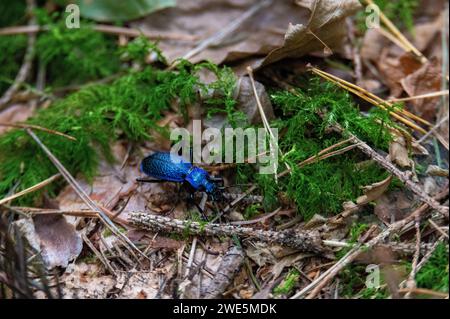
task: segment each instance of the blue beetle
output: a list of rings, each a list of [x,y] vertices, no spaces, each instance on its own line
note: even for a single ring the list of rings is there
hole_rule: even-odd
[[[145,174],[156,179],[157,180],[139,179],[136,180],[140,182],[165,182],[165,181],[181,183],[186,187],[190,194],[190,199],[193,200],[194,193],[198,191],[202,191],[216,200],[221,198],[217,182],[222,179],[210,176],[207,171],[194,165],[180,156],[172,154],[168,152],[156,152],[143,159],[140,165],[140,171]],[[203,215],[203,210],[194,201],[194,203]]]

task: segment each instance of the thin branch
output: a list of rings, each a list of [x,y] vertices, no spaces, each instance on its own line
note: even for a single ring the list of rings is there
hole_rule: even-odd
[[[425,63],[428,61],[426,57],[405,37],[384,13],[380,10],[379,11],[381,21],[385,24],[387,28],[406,48],[407,52],[410,52],[414,54],[421,62],[421,63]],[[374,2],[371,0],[363,0],[368,4],[374,5]]]
[[[204,224],[188,220],[171,219],[167,217],[137,211],[129,213],[128,221],[133,225],[139,228],[151,230],[165,231],[171,233],[188,233],[194,235],[217,236],[227,236],[231,237],[236,236],[247,238],[255,238],[259,240],[271,243],[276,243],[300,250],[313,252],[321,254],[325,254],[329,251],[323,245],[318,233],[311,231],[299,231],[289,230],[277,232],[278,231],[268,231],[245,227],[229,225],[216,224],[212,223]]]
[[[420,200],[429,205],[434,209],[442,214],[448,219],[449,214],[448,207],[441,206],[437,201],[432,198],[416,183],[411,180],[408,174],[400,170],[393,164],[380,155],[367,144],[351,133],[346,131],[337,124],[332,127],[345,136],[346,135],[350,136],[353,140],[353,143],[357,145],[358,148],[381,166],[399,179],[410,190],[420,198]]]
[[[411,101],[419,99],[424,99],[437,97],[444,96],[448,96],[449,94],[449,90],[443,90],[441,91],[429,93],[413,96],[402,98],[396,98],[388,100],[388,101],[393,103],[398,102],[402,102]]]
[[[149,39],[156,40],[174,40],[195,41],[199,38],[196,36],[174,33],[157,33],[125,27],[121,27],[101,24],[98,24],[91,27],[93,30],[104,33],[118,35],[124,35],[130,37],[134,37],[143,36]],[[31,34],[36,34],[36,33],[50,30],[49,26],[27,25],[29,26],[17,26],[1,28],[0,31],[0,36],[4,35]]]
[[[125,245],[134,256],[133,249],[137,251],[139,254],[144,255],[133,243],[129,238],[119,231],[119,230],[115,225],[100,207],[88,196],[75,179],[70,173],[52,153],[42,142],[30,129],[26,129],[27,132],[35,141],[46,154],[62,175],[72,187],[78,195],[85,203],[89,208],[97,212],[103,222],[111,231],[114,234],[123,241]]]
[[[16,123],[0,122],[0,126],[6,126],[18,128],[30,129],[42,131],[48,133],[55,135],[61,136],[73,141],[76,141],[76,138],[61,132],[49,129],[41,126],[30,124],[20,123]]]
[[[13,96],[24,82],[25,82],[30,72],[35,54],[35,50],[36,34],[29,34],[28,37],[27,48],[24,57],[23,62],[19,70],[13,83],[3,95],[0,99],[0,110],[4,109]],[[34,0],[27,0],[27,14],[31,16],[27,25],[32,26],[36,24],[36,18],[33,11],[35,9],[36,5]]]
[[[0,205],[2,205],[15,199],[27,194],[31,193],[44,187],[48,185],[60,177],[62,175],[58,173],[37,184],[30,187],[17,193],[4,198],[0,200]]]
[[[424,204],[418,208],[407,217],[397,222],[391,224],[388,228],[365,244],[359,243],[353,248],[336,263],[312,282],[305,287],[293,296],[292,299],[303,298],[308,292],[313,291],[308,295],[308,299],[314,298],[329,281],[333,278],[344,268],[354,260],[363,252],[370,248],[371,248],[380,243],[389,236],[399,231],[407,224],[417,218],[421,218],[428,210],[431,207],[427,204]],[[445,190],[436,196],[436,200],[440,200],[448,196],[449,189],[447,187]]]

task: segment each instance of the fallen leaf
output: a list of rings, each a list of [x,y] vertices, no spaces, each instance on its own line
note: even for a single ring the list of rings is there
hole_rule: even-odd
[[[353,0],[298,0],[296,4],[309,10],[311,13],[307,24],[299,23],[294,24],[290,23],[285,35],[285,40],[282,46],[270,52],[263,62],[262,66],[278,61],[284,58],[298,58],[308,53],[323,49],[327,47],[332,48],[341,44],[346,35],[345,18],[353,14],[361,8],[359,1]]]
[[[407,196],[404,191],[395,190],[384,194],[374,202],[376,203],[374,210],[375,215],[381,220],[386,223],[391,223],[402,219],[408,215],[411,211],[413,205],[413,201],[409,198]]]
[[[389,144],[389,157],[391,161],[404,168],[407,167],[411,167],[411,160],[409,157],[409,155],[405,139],[403,136],[395,135],[397,134],[391,134],[394,136],[392,141]]]
[[[365,186],[363,188],[364,195],[361,196],[357,198],[356,203],[359,205],[363,205],[373,201],[379,198],[388,188],[392,180],[392,176],[391,175],[382,181],[375,183],[371,185]]]
[[[436,165],[429,165],[426,171],[426,174],[434,176],[448,177],[449,175],[449,171],[448,169],[444,169]]]
[[[23,122],[27,120],[33,113],[33,109],[29,106],[24,104],[16,104],[10,106],[4,110],[0,112],[0,123],[11,123]],[[0,135],[6,132],[13,127],[7,126],[3,126],[0,124]]]
[[[46,215],[37,215],[30,219],[22,219],[16,222],[20,230],[33,248],[41,254],[44,264],[47,269],[51,269],[55,267],[67,267],[70,261],[74,260],[81,252],[83,244],[80,236],[72,225],[68,223],[63,215],[52,214]]]
[[[440,64],[436,59],[432,59],[421,67],[421,68],[404,78],[401,82],[402,86],[407,94],[410,96],[414,96],[423,94],[432,93],[440,90],[441,86],[441,69]],[[410,102],[413,112],[429,121],[433,121],[435,117],[437,108],[441,100],[438,96],[437,98],[421,99],[416,99]]]
[[[320,38],[329,47],[339,44],[344,37],[345,33],[344,18],[355,12],[360,6],[357,0],[318,0],[311,2],[301,1],[297,3],[290,1],[278,1],[267,8],[261,8],[227,37],[219,42],[214,43],[189,59],[193,63],[205,60],[210,60],[217,64],[236,61],[246,65],[259,66],[267,54],[270,54],[264,61],[264,65],[274,62],[286,57],[298,57],[314,51],[322,50],[326,47],[315,37]],[[210,1],[204,0],[186,0],[178,3],[176,7],[170,8],[156,14],[151,14],[139,21],[133,22],[131,26],[145,31],[163,34],[168,32],[178,35],[179,40],[161,38],[159,45],[169,62],[185,55],[197,46],[199,42],[192,42],[192,36],[204,40],[216,34],[237,19],[258,2],[247,0]],[[309,31],[313,31],[316,36],[312,35]]]
[[[68,267],[65,274],[60,278],[62,295],[64,299],[102,299],[107,298],[109,292],[114,286],[116,282],[112,275],[102,275],[102,270],[98,264],[92,264],[80,263],[78,264],[73,264]]]
[[[390,90],[390,97],[397,97],[401,96],[404,90],[402,86],[401,81],[407,76],[420,68],[421,64],[409,53],[405,53],[396,47],[389,46],[384,48],[376,61],[380,73],[384,82]]]

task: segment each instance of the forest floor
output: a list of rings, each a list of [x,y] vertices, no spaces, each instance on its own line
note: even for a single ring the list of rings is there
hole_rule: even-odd
[[[448,131],[448,1],[405,0],[239,1],[151,1],[128,1],[126,7],[106,1],[78,1],[79,7],[62,0],[0,2],[0,298],[217,298],[250,299],[431,298],[448,299],[449,270]],[[219,162],[195,164],[223,182],[219,196],[207,196],[201,190],[191,196],[176,182],[142,183],[139,179],[148,178],[140,166],[143,159],[155,152],[168,152],[176,141],[170,138],[176,128],[195,134],[194,120],[201,120],[201,129],[260,129],[267,135],[263,145],[275,147],[277,161],[271,174],[262,174],[263,158],[274,149],[252,152],[248,143],[231,149],[232,163]],[[238,162],[240,148],[244,151],[243,161]],[[214,150],[222,152],[225,141]]]

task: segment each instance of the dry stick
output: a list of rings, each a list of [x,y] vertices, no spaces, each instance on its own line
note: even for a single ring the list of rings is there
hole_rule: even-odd
[[[380,26],[381,27],[375,29],[380,33],[380,34],[384,36],[389,40],[402,49],[406,52],[409,52],[409,48],[403,43],[398,39],[391,33]]]
[[[89,247],[99,259],[105,266],[109,271],[112,274],[116,276],[117,276],[116,272],[115,271],[112,267],[107,258],[102,255],[93,244],[89,239],[83,232],[81,235],[83,240]]]
[[[415,283],[415,279],[417,272],[417,266],[420,255],[421,234],[420,229],[420,222],[419,218],[415,218],[416,238],[416,247],[412,262],[412,269],[408,277],[408,278],[407,282],[412,285],[415,285],[412,287],[407,287],[410,288],[415,288],[416,284]],[[407,292],[405,296],[405,298],[410,298],[411,293]]]
[[[185,273],[185,277],[188,277],[193,261],[194,263],[195,252],[197,245],[197,237],[194,237],[193,241],[192,242],[188,260]]]
[[[188,60],[202,51],[206,49],[210,46],[218,43],[225,39],[229,35],[238,29],[245,21],[251,17],[261,9],[269,5],[273,0],[265,0],[267,1],[258,2],[247,10],[241,16],[234,20],[228,25],[210,37],[202,41],[193,49],[184,55],[182,59]],[[174,62],[169,68],[170,69],[174,68],[178,62]]]
[[[411,101],[419,99],[424,99],[437,97],[449,95],[449,90],[441,90],[443,91],[434,92],[420,95],[412,96],[404,98],[397,98],[388,100],[388,101],[393,103],[398,102],[402,102]]]
[[[347,132],[343,129],[337,123],[332,127],[339,132],[344,135],[349,135],[360,150],[378,163],[382,167],[398,178],[405,186],[419,197],[421,201],[428,204],[431,207],[437,211],[442,214],[448,219],[449,214],[448,207],[441,206],[439,202],[432,198],[416,183],[412,181],[408,175],[404,172],[398,169],[395,165],[388,161],[374,150],[367,144],[354,135],[349,132]]]
[[[0,200],[0,205],[2,205],[17,198],[35,191],[44,187],[51,183],[55,180],[61,176],[62,175],[58,173],[37,184],[30,187],[26,189],[14,194],[4,198]]]
[[[446,122],[448,121],[449,117],[448,113],[444,118],[443,118],[432,128],[431,128],[429,132],[420,138],[417,142],[419,144],[424,142],[431,134],[435,134],[447,150],[449,149],[449,144],[442,137],[442,141],[440,137],[439,139],[440,134],[437,135],[437,129],[441,126]]]
[[[433,245],[433,247],[424,255],[419,263],[418,263],[416,268],[417,272],[419,272],[423,266],[427,263],[432,256],[438,245],[444,241],[444,236],[441,236]]]
[[[412,294],[410,293],[417,294],[422,294],[440,298],[448,298],[449,295],[447,293],[439,292],[423,288],[403,288],[398,290],[399,293],[403,293]]]
[[[136,227],[151,230],[161,230],[169,232],[175,232],[182,233],[187,231],[191,234],[196,235],[219,236],[234,236],[255,238],[259,240],[271,243],[276,243],[300,250],[313,252],[321,254],[329,252],[323,246],[318,233],[311,231],[296,231],[288,230],[279,232],[262,230],[246,227],[209,223],[205,225],[194,221],[173,219],[163,216],[148,214],[144,212],[137,211],[129,213],[128,221]]]
[[[352,83],[342,79],[336,76],[316,68],[312,68],[312,71],[321,76],[324,77],[333,82],[335,81],[344,85],[346,89],[350,91],[376,106],[383,108],[387,106],[393,108],[395,112],[399,112],[399,113],[416,121],[418,121],[428,126],[432,126],[432,124],[426,120],[412,113],[405,109],[394,108],[393,104],[362,88]],[[351,90],[349,90],[350,88],[356,90],[357,93]]]
[[[385,24],[389,31],[394,35],[408,48],[408,52],[412,52],[415,55],[420,59],[421,63],[425,63],[428,61],[426,57],[411,43],[385,15],[380,9],[379,12],[381,21]],[[372,0],[365,0],[365,2],[369,4],[374,5],[374,4]]]
[[[0,126],[6,126],[18,128],[29,128],[34,130],[38,130],[55,135],[61,136],[73,141],[76,141],[76,138],[61,132],[49,129],[41,126],[30,124],[20,123],[16,123],[0,122]]]
[[[7,104],[26,79],[31,69],[32,64],[35,54],[35,50],[36,34],[29,34],[28,37],[27,47],[23,61],[18,73],[13,83],[3,95],[0,99],[0,110],[2,110]],[[34,0],[27,0],[27,14],[31,15],[28,24],[33,25],[37,22],[33,12],[36,6]]]
[[[449,235],[444,231],[430,218],[429,217],[428,221],[432,227],[448,240],[449,239]]]
[[[399,242],[390,242],[383,244],[378,244],[377,246],[389,248],[395,252],[402,254],[408,255],[412,255],[417,252],[417,247],[416,243],[412,244]],[[323,240],[322,242],[324,246],[336,248],[353,248],[357,244],[346,242],[331,240]],[[419,249],[421,254],[427,254],[429,251],[434,249],[434,244],[424,243],[420,243]]]
[[[130,37],[137,37],[142,35],[149,39],[174,40],[179,40],[194,41],[198,39],[198,37],[194,36],[180,34],[174,33],[155,33],[131,28],[114,26],[109,25],[97,24],[92,27],[93,30],[105,33],[119,35],[124,35]],[[28,34],[34,34],[43,31],[48,31],[50,28],[47,26],[30,25],[26,26],[19,26],[0,28],[0,35],[14,35],[27,33]]]
[[[336,263],[312,282],[292,297],[290,298],[294,299],[301,298],[310,291],[314,290],[308,295],[308,299],[314,298],[326,284],[344,268],[360,255],[361,253],[383,241],[388,236],[402,229],[405,225],[414,220],[421,217],[430,207],[428,204],[423,204],[417,209],[404,219],[389,225],[389,227],[377,236],[369,241],[366,245],[359,243],[353,248]],[[439,200],[448,196],[448,188],[436,196],[436,199]]]
[[[124,242],[126,246],[130,251],[134,256],[133,248],[140,254],[146,257],[131,241],[128,237],[121,233],[115,225],[99,206],[88,196],[75,179],[60,162],[32,131],[30,129],[26,129],[27,133],[30,135],[46,154],[62,175],[72,187],[78,195],[85,203],[89,208],[97,212],[100,218],[103,222],[110,230],[114,234]]]
[[[12,210],[17,211],[34,216],[35,215],[56,214],[60,214],[77,217],[96,218],[98,218],[98,214],[94,211],[88,210],[65,210],[57,209],[37,208],[29,207],[11,206],[6,207]]]
[[[232,246],[223,257],[222,260],[214,277],[210,284],[206,287],[202,289],[201,297],[205,299],[210,299],[219,298],[224,295],[225,290],[230,284],[234,276],[241,267],[244,261],[244,253],[241,248],[237,246]]]
[[[413,120],[418,121],[428,126],[432,126],[432,124],[424,119],[410,112],[405,109],[394,108],[394,105],[382,99],[376,95],[354,84],[344,80],[331,74],[316,68],[312,67],[311,70],[314,73],[330,81],[351,92],[372,104],[382,109],[387,111],[387,107],[394,109],[389,111],[390,115],[394,117],[400,121],[416,130],[421,131],[424,135],[426,132],[420,127],[419,127],[414,123],[410,122],[410,120],[402,117],[400,114]]]
[[[247,65],[247,70],[251,83],[257,106],[266,131],[269,133],[270,139],[270,146],[272,157],[275,152],[279,152],[283,157],[283,153],[279,149],[277,141],[270,127],[270,125],[265,114],[257,92],[253,75],[253,71],[251,67]],[[274,164],[274,171],[276,174],[277,170],[277,166],[278,165]],[[290,170],[289,166],[285,161],[285,165],[288,170]],[[275,175],[275,181],[277,181],[277,175]],[[275,149],[274,151],[274,147],[275,145]]]
[[[7,206],[5,205],[6,208],[23,213],[32,215],[53,214],[60,214],[78,217],[93,218],[98,218],[99,216],[96,211],[88,210],[70,210],[50,209],[46,209],[29,207]],[[413,254],[416,250],[416,245],[394,242],[383,244],[380,246],[385,246],[396,252],[404,254]],[[331,240],[323,240],[322,244],[327,247],[334,248],[351,248],[355,246],[355,244],[341,241]],[[255,220],[251,220],[244,224],[238,224],[234,222],[227,224],[232,226],[243,225],[259,222],[270,217],[279,212],[279,210],[275,211]],[[427,255],[430,251],[434,251],[435,247],[435,244],[421,243],[420,247],[420,251],[423,255]],[[170,223],[167,227],[171,227],[173,220],[169,219]],[[123,220],[121,224],[126,225],[127,221]],[[420,265],[416,268],[420,270]],[[213,252],[209,252],[207,253],[214,254]],[[278,232],[281,229],[277,229]]]

